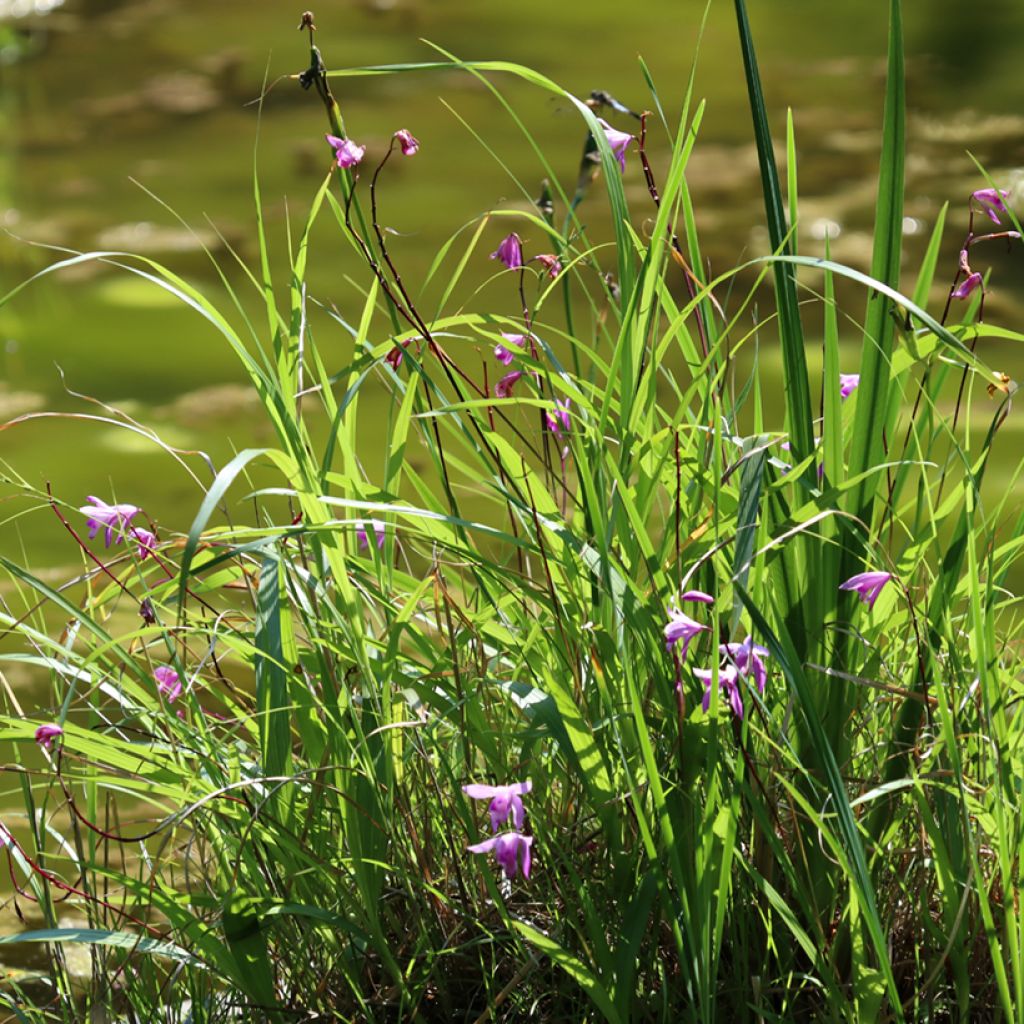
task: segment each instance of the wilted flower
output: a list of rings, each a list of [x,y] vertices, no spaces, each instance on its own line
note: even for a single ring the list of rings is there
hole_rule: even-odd
[[[841,374],[839,375],[840,385],[840,395],[841,399],[847,399],[858,386],[860,379],[860,375],[855,373],[851,374]]]
[[[719,649],[721,654],[728,657],[741,675],[752,675],[760,693],[764,694],[767,674],[767,669],[762,659],[770,654],[765,647],[753,643],[753,638],[749,636],[741,643],[732,642],[720,645]]]
[[[400,344],[394,345],[384,360],[397,372],[403,360],[406,347],[411,343],[412,338],[403,340]]]
[[[872,608],[881,591],[892,577],[892,573],[880,571],[870,571],[858,574],[840,584],[839,590],[856,592],[860,600]]]
[[[118,543],[122,540],[125,532],[130,525],[132,519],[141,511],[139,507],[129,504],[120,504],[110,505],[93,496],[89,496],[88,500],[91,504],[80,508],[79,511],[87,516],[87,526],[89,530],[89,538],[93,540],[101,528],[105,529],[105,546],[109,547],[113,540],[116,530]]]
[[[173,703],[180,695],[182,691],[179,674],[169,666],[159,666],[154,672],[154,677],[157,683],[159,691],[163,694],[169,703]]]
[[[153,553],[158,542],[155,533],[143,528],[133,528],[131,532],[138,545],[138,557],[141,561]]]
[[[533,257],[532,261],[536,261],[542,264],[551,278],[556,278],[561,271],[561,264],[555,255],[551,254],[544,254]]]
[[[568,432],[570,427],[570,417],[569,413],[570,399],[558,399],[549,411],[545,412],[545,421],[549,430],[557,437],[563,432]]]
[[[523,267],[523,257],[521,240],[514,231],[506,237],[499,245],[496,251],[489,255],[491,259],[499,259],[509,269],[517,269]]]
[[[634,138],[633,134],[618,131],[599,118],[598,123],[602,129],[608,144],[622,171],[625,171],[626,150]]]
[[[345,169],[357,165],[362,159],[365,152],[365,146],[359,146],[349,139],[342,139],[327,133],[326,139],[334,149],[338,167]]]
[[[685,658],[691,641],[699,632],[706,631],[708,627],[697,622],[675,607],[669,606],[669,620],[664,629],[665,648],[670,652],[677,643],[682,642],[681,658]]]
[[[370,524],[374,530],[376,546],[381,550],[384,546],[386,535],[386,527],[383,521],[376,519],[371,519]],[[368,548],[368,535],[364,524],[357,528],[356,534],[360,548]]]
[[[497,786],[481,784],[470,784],[462,786],[463,792],[472,799],[490,799],[488,810],[491,819],[492,831],[496,832],[511,816],[513,828],[522,828],[525,818],[522,797],[532,790],[532,782],[528,780],[526,782]]]
[[[402,152],[404,156],[411,156],[415,155],[419,148],[419,143],[406,128],[394,132],[394,138],[400,142]]]
[[[53,724],[44,724],[37,727],[34,736],[36,742],[44,749],[50,750],[54,740],[63,735],[63,730],[59,725]]]
[[[497,398],[505,398],[510,396],[514,385],[523,375],[523,371],[512,371],[501,378],[496,384],[494,388],[494,393]]]
[[[982,275],[977,272],[972,272],[952,291],[951,297],[957,299],[967,299],[982,283]]]
[[[494,347],[494,355],[497,360],[506,366],[510,365],[514,357],[513,352],[500,343]],[[520,348],[524,348],[526,343],[526,339],[524,335],[501,332],[501,336],[509,345],[513,345]]]
[[[979,203],[985,213],[997,225],[1002,224],[996,212],[1006,213],[1007,209],[1003,201],[1009,194],[1008,190],[988,188],[973,191],[971,199]]]
[[[156,623],[156,613],[153,605],[151,599],[147,597],[142,600],[139,607],[139,612],[140,616],[147,625],[152,625]]]
[[[497,862],[501,867],[508,878],[514,877],[519,867],[520,855],[522,864],[522,871],[524,878],[528,878],[530,873],[532,836],[525,836],[516,832],[507,832],[476,844],[468,846],[468,851],[475,853],[487,853],[493,851]]]
[[[730,664],[719,669],[718,676],[720,689],[726,691],[733,713],[739,718],[743,718],[744,710],[737,680],[739,671],[735,665]],[[693,668],[694,675],[704,683],[705,689],[702,705],[704,712],[709,711],[714,670],[708,669]]]

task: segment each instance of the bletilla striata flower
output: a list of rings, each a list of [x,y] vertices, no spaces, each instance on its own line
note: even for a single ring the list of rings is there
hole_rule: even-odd
[[[955,299],[962,300],[967,298],[981,285],[983,280],[981,274],[977,272],[971,272],[953,291],[950,296]]]
[[[511,365],[515,354],[505,345],[499,344],[495,346],[493,353],[496,359],[505,366]],[[517,347],[521,349],[526,347],[526,339],[524,335],[501,332],[502,337],[508,345]]]
[[[502,869],[507,878],[513,878],[517,872],[521,860],[522,872],[525,879],[529,877],[531,865],[531,847],[534,837],[523,835],[517,832],[507,832],[466,848],[473,853],[487,853],[493,851],[497,862]]]
[[[325,138],[334,149],[338,167],[344,169],[350,168],[358,164],[362,159],[365,152],[365,146],[359,146],[349,139],[344,139],[328,134]]]
[[[563,432],[568,433],[570,426],[570,399],[558,399],[549,411],[545,411],[545,420],[547,427],[556,437],[560,436]]]
[[[839,377],[840,383],[840,395],[841,399],[847,399],[858,386],[860,379],[860,375],[855,373],[851,374],[843,374],[841,373]]]
[[[523,371],[512,371],[500,379],[496,384],[494,388],[495,397],[500,398],[506,398],[511,396],[513,387],[516,383],[523,375]]]
[[[135,527],[131,532],[133,537],[138,545],[138,549],[137,554],[140,561],[144,560],[153,553],[158,542],[155,534],[147,529]]]
[[[463,785],[463,792],[472,799],[480,800],[487,799],[491,800],[488,810],[491,819],[492,831],[496,832],[511,816],[513,828],[518,829],[522,828],[525,818],[522,796],[528,794],[532,788],[532,782],[528,780],[524,782],[495,786],[480,784]]]
[[[160,666],[153,672],[159,690],[170,704],[172,703],[181,695],[182,687],[178,673],[171,666]]]
[[[106,547],[109,547],[115,538],[120,542],[131,524],[131,520],[142,510],[138,507],[130,504],[119,504],[109,505],[95,496],[89,496],[88,501],[92,504],[79,508],[87,517],[86,523],[89,530],[89,538],[93,540],[100,529],[104,529],[105,533],[104,539]]]
[[[419,143],[406,128],[394,132],[394,138],[399,141],[403,155],[408,157],[416,154],[419,148]]]
[[[1002,224],[997,213],[1006,213],[1007,209],[1003,200],[1009,196],[1008,190],[989,188],[973,191],[971,199],[979,204],[988,217],[997,225]]]
[[[626,150],[635,137],[631,134],[613,129],[605,120],[599,118],[598,123],[602,129],[608,144],[622,171],[625,172]]]
[[[718,676],[720,689],[726,693],[732,710],[736,717],[742,719],[744,714],[744,710],[738,683],[738,667],[733,664],[729,664],[719,669]],[[710,669],[693,668],[694,675],[704,683],[705,691],[702,703],[703,709],[706,713],[710,709],[711,693],[714,672]]]
[[[53,742],[58,738],[63,735],[63,730],[59,725],[53,724],[44,724],[37,727],[34,736],[36,742],[45,750],[49,751]]]
[[[668,610],[669,620],[664,629],[664,635],[666,650],[670,652],[676,644],[681,643],[680,657],[685,659],[689,645],[693,638],[701,632],[710,628],[695,621],[676,607],[670,606]]]
[[[727,656],[742,676],[752,675],[760,693],[764,693],[767,675],[767,669],[762,659],[768,656],[769,652],[765,647],[754,644],[752,637],[748,636],[741,644],[733,642],[720,645],[719,651],[723,656]]]
[[[509,269],[520,269],[523,265],[523,256],[521,240],[517,234],[513,232],[503,239],[496,251],[490,254],[490,259],[498,259]]]
[[[892,573],[880,571],[870,571],[857,574],[840,584],[839,590],[855,592],[861,601],[872,608],[882,590],[892,577]]]
[[[382,549],[384,545],[386,537],[386,526],[383,521],[376,519],[371,519],[370,522],[375,535],[375,542],[378,549]],[[358,527],[356,533],[360,549],[368,548],[369,544],[367,531],[364,523]]]

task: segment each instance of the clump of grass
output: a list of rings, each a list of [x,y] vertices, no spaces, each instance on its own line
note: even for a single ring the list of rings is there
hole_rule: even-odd
[[[900,254],[904,102],[899,1],[892,0],[875,252],[870,275],[792,248],[799,207],[792,131],[788,203],[784,203],[745,4],[735,3],[773,252],[706,280],[685,169],[704,115],[689,84],[674,128],[643,65],[656,116],[633,113],[603,93],[581,102],[539,74],[511,63],[456,61],[329,73],[316,46],[300,82],[324,102],[331,166],[290,249],[284,304],[259,217],[260,266],[247,274],[261,307],[262,325],[224,272],[225,306],[150,259],[95,253],[60,261],[102,258],[170,292],[217,328],[245,368],[274,432],[274,446],[241,452],[217,470],[190,525],[159,529],[131,504],[37,495],[84,554],[84,573],[58,589],[6,558],[5,658],[49,675],[54,702],[47,712],[11,704],[3,719],[25,807],[4,829],[18,907],[37,902],[44,926],[0,941],[49,944],[52,997],[17,1012],[34,1019],[78,1019],[83,1002],[137,1019],[582,1020],[936,1019],[1024,1015],[1018,880],[1020,814],[1019,629],[1012,590],[1020,544],[1010,496],[982,486],[1014,388],[974,352],[982,337],[1023,338],[979,321],[980,280],[962,263],[941,316],[930,315],[945,209],[910,290]],[[535,146],[544,201],[495,212],[443,244],[429,276],[444,299],[429,313],[392,253],[381,215],[391,161],[416,157],[406,125],[373,168],[330,91],[347,74],[426,74],[441,67],[476,76],[509,111],[498,82],[511,74],[576,104],[586,145],[569,189]],[[313,226],[324,219],[350,244],[350,293],[329,298],[345,315],[314,324],[305,279]],[[785,377],[782,403],[739,369],[745,350],[777,343]],[[975,194],[1014,242],[1020,225],[991,181]],[[493,266],[485,311],[468,301],[467,267]],[[638,167],[647,188],[645,209],[630,209],[621,175]],[[837,275],[862,286],[863,310],[836,306]],[[71,977],[69,943],[88,947],[92,969],[84,985]],[[322,336],[348,328],[353,357],[337,365]],[[368,388],[387,393],[385,420],[363,413]],[[609,241],[580,217],[606,203]],[[660,161],[648,146],[656,125],[671,151]],[[810,345],[823,350],[820,381],[805,359]],[[86,928],[61,924],[64,905],[86,918]]]

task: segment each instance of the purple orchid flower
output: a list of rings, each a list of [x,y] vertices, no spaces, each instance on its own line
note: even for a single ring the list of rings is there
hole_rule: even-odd
[[[522,243],[517,234],[513,232],[503,239],[496,251],[489,255],[491,259],[499,259],[509,269],[515,270],[520,268],[524,265],[523,260]]]
[[[545,413],[545,422],[547,427],[557,438],[564,432],[568,433],[570,426],[570,399],[558,399],[550,410]]]
[[[881,591],[892,577],[892,573],[880,571],[870,571],[857,574],[840,584],[839,589],[856,593],[861,601],[872,608]]]
[[[153,673],[159,690],[165,697],[168,703],[172,703],[181,695],[182,687],[178,673],[169,666],[159,666]]]
[[[1006,213],[1007,209],[1003,200],[1008,197],[1010,191],[1001,189],[985,188],[973,192],[971,198],[978,203],[989,218],[997,225],[1002,225],[997,213]]]
[[[752,675],[760,693],[764,694],[767,675],[767,669],[762,659],[770,654],[765,647],[753,643],[753,637],[749,636],[741,643],[732,642],[720,645],[719,649],[721,654],[728,657],[742,676]]]
[[[34,736],[36,742],[44,749],[50,751],[53,741],[63,735],[63,730],[59,725],[53,724],[44,724],[37,727]]]
[[[669,606],[669,620],[664,629],[664,635],[666,650],[670,652],[676,644],[681,642],[682,646],[680,657],[685,660],[689,645],[693,638],[701,632],[708,630],[708,627],[697,622],[675,607]]]
[[[344,139],[328,134],[325,138],[334,149],[338,167],[344,169],[353,167],[361,161],[365,152],[365,146],[359,146],[349,139]]]
[[[529,878],[531,863],[531,848],[533,836],[525,836],[517,832],[507,832],[467,847],[468,851],[474,853],[487,853],[493,851],[497,862],[508,879],[514,878],[518,870],[521,858],[523,878]]]
[[[855,373],[851,374],[841,374],[839,375],[840,385],[840,395],[841,399],[847,399],[859,385],[860,379],[860,375]]]
[[[91,504],[80,508],[79,511],[86,515],[90,539],[94,539],[101,527],[105,530],[105,546],[109,547],[116,536],[118,543],[122,540],[133,518],[142,510],[138,507],[130,504],[119,504],[109,505],[95,496],[89,496],[88,500]]]
[[[152,555],[158,542],[156,534],[144,528],[136,528],[131,529],[131,533],[138,545],[138,557],[140,561],[145,560],[148,556]]]
[[[977,272],[972,272],[955,288],[951,294],[952,298],[962,300],[968,298],[978,287],[982,285],[982,275]]]
[[[372,519],[369,521],[374,532],[376,545],[378,549],[382,549],[384,545],[386,536],[386,526],[384,522],[378,519]],[[368,548],[369,544],[367,531],[364,524],[358,527],[356,533],[360,549]]]
[[[731,708],[736,717],[742,719],[744,715],[744,709],[738,683],[738,670],[735,665],[730,664],[718,670],[719,687],[727,694]],[[704,683],[705,689],[702,705],[704,712],[709,711],[714,672],[710,669],[693,668],[694,675]]]
[[[419,147],[419,143],[407,129],[400,129],[394,133],[393,137],[399,141],[403,155],[408,157],[417,154]]]
[[[495,346],[493,354],[498,361],[506,366],[511,364],[514,357],[514,353],[504,345],[500,344]],[[525,348],[526,343],[526,339],[524,335],[501,332],[501,335],[507,344],[515,346],[519,348]]]
[[[622,171],[625,172],[626,150],[635,137],[631,134],[613,129],[605,120],[599,118],[598,123],[602,129],[608,144],[612,151],[613,155],[618,162]]]
[[[687,590],[681,595],[680,600],[710,604],[714,604],[715,598],[703,591],[695,590]]]
[[[522,828],[525,818],[522,796],[528,794],[532,789],[532,782],[528,780],[524,782],[497,786],[481,784],[469,784],[462,787],[464,793],[472,799],[490,799],[488,810],[491,819],[492,831],[497,832],[511,815],[513,828],[518,829]]]
[[[500,398],[510,397],[514,386],[523,375],[523,371],[512,371],[504,376],[495,384],[494,391],[495,397]]]

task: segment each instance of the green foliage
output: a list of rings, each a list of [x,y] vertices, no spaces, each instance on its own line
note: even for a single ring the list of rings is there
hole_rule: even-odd
[[[973,352],[979,336],[1022,342],[1017,332],[930,314],[944,209],[909,295],[899,291],[904,107],[900,2],[892,0],[875,253],[870,275],[797,248],[799,140],[790,119],[785,205],[745,3],[735,3],[773,251],[705,281],[686,167],[705,111],[688,86],[675,132],[644,66],[670,155],[659,183],[650,139],[642,152],[654,214],[641,234],[598,113],[539,74],[510,63],[457,61],[344,71],[331,78],[449,71],[473,75],[514,116],[498,85],[506,74],[572,101],[594,154],[568,189],[514,117],[550,186],[553,212],[495,211],[443,243],[421,293],[397,269],[376,212],[389,170],[334,171],[318,189],[280,281],[258,209],[259,271],[240,269],[253,300],[218,267],[225,296],[213,299],[154,261],[109,252],[75,256],[46,271],[100,258],[165,289],[217,329],[237,355],[261,401],[273,441],[241,452],[215,473],[190,525],[162,536],[155,556],[90,544],[81,579],[59,588],[7,558],[1,661],[48,677],[61,738],[40,763],[31,743],[43,710],[27,718],[11,697],[0,735],[15,753],[25,814],[8,822],[13,877],[43,913],[43,927],[0,940],[49,944],[51,1007],[30,1019],[75,1019],[83,1007],[129,1007],[137,1019],[224,1020],[240,1005],[247,1019],[445,1020],[812,1020],[1024,1018],[1019,875],[1022,840],[1019,617],[1011,590],[1022,546],[1006,487],[996,499],[982,486],[1009,404],[1009,389]],[[485,812],[461,786],[523,782],[534,870],[511,879],[466,848],[490,834]],[[532,230],[562,263],[555,281],[538,265],[494,274],[482,312],[471,269],[484,264],[493,227]],[[329,229],[346,238],[348,291],[314,310],[304,274]],[[664,643],[670,607],[697,588],[712,602],[682,605],[702,626],[687,651]],[[497,398],[492,350],[506,332],[525,335],[513,392]],[[868,568],[894,573],[873,607],[838,589],[844,578]],[[715,653],[750,636],[768,650],[763,693],[752,670]],[[767,395],[758,362],[778,329],[784,400]],[[184,690],[172,704],[153,681],[157,665],[174,666]],[[74,981],[64,951],[72,943],[90,950],[89,982]],[[839,305],[837,281],[867,302],[863,322]],[[842,400],[839,375],[860,361],[860,387]],[[59,925],[58,898],[87,919],[80,929]],[[342,123],[324,77],[318,86],[333,130]],[[77,511],[38,494],[78,535]],[[707,711],[694,667],[710,669]],[[821,387],[806,353],[821,343]],[[731,677],[746,713],[730,713]],[[384,394],[384,421],[363,399]],[[553,414],[568,400],[568,430]]]

